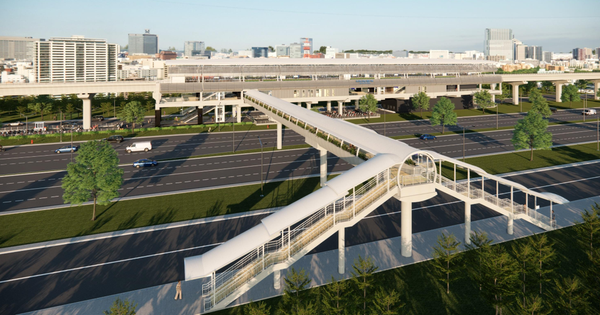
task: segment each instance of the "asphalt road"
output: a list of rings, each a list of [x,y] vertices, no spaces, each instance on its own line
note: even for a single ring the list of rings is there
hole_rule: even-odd
[[[129,165],[122,166],[124,170],[124,184],[121,190],[123,196],[133,196],[260,181],[260,153],[239,155],[230,155],[198,159],[184,159],[175,161],[161,162],[158,167],[138,170]],[[62,204],[62,191],[60,179],[64,176],[65,172],[46,172],[41,174],[26,174],[0,177],[0,212],[5,211],[57,205]],[[265,179],[288,178],[319,173],[318,152],[312,148],[270,152],[264,155]],[[489,132],[466,134],[464,141],[464,151],[467,156],[473,155],[509,152],[513,151],[511,130],[502,130]],[[548,128],[554,134],[554,145],[570,144],[596,140],[596,123],[555,125]],[[428,141],[413,139],[401,140],[414,147],[436,151],[451,157],[463,157],[463,136],[459,134],[452,134]],[[187,153],[190,145],[192,150],[198,150],[190,141],[174,138],[150,152],[122,154],[121,161],[134,160],[145,157],[159,159]],[[328,172],[348,170],[351,166],[331,154],[328,158]],[[214,134],[212,139],[213,143],[207,146],[215,147],[219,141],[228,142],[226,133],[222,135]],[[286,141],[302,143],[304,139],[295,134],[285,137]],[[263,137],[268,143],[276,140],[268,134]],[[119,150],[126,144],[116,145]],[[254,145],[249,139],[246,144]]]
[[[256,225],[265,215],[241,218],[193,226],[139,234],[8,254],[0,255],[0,314],[11,314],[39,309],[176,281],[183,278],[183,258],[200,254]],[[594,196],[600,194],[600,163],[516,176],[509,178],[531,187],[541,187],[537,190],[558,193],[571,200]],[[391,199],[346,232],[346,245],[350,246],[400,235],[400,204],[396,199]],[[464,216],[462,203],[443,193],[430,200],[413,204],[413,232],[419,232],[462,223]],[[473,206],[472,211],[472,221],[497,216],[495,212],[480,206]],[[318,252],[337,248],[337,236],[333,236],[313,251]]]
[[[152,141],[154,149],[148,153],[125,153],[125,147],[132,143],[143,139],[127,140],[120,144],[114,144],[122,163],[131,163],[140,158],[165,159],[180,158],[210,154],[232,152],[234,147],[236,151],[261,148],[256,136],[260,136],[263,142],[267,142],[266,147],[273,147],[276,142],[275,130],[264,130],[266,131],[238,132],[232,137],[232,133],[193,134],[185,135],[152,137],[147,139]],[[67,138],[63,144],[58,143],[42,145],[10,147],[6,148],[5,152],[0,152],[0,175],[24,173],[54,170],[64,170],[71,159],[70,153],[55,154],[54,150],[69,143]],[[441,132],[441,126],[432,127],[428,120],[422,121],[417,121],[385,123],[385,135],[394,136]],[[458,124],[469,129],[493,128],[496,124],[496,115],[485,115],[487,116],[465,117],[458,119]],[[550,120],[554,122],[581,120],[580,110],[569,110],[556,112]],[[304,138],[289,130],[283,130],[283,146],[304,144]],[[518,120],[522,118],[521,114],[499,115],[499,127],[514,126]],[[373,129],[382,134],[384,133],[383,123],[376,124],[366,124],[362,126]],[[450,131],[463,130],[458,127],[448,127]]]

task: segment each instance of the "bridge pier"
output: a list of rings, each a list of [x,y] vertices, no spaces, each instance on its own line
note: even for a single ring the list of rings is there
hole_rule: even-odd
[[[91,129],[91,99],[94,97],[95,93],[84,93],[76,95],[83,101],[83,130],[87,130]]]
[[[319,148],[320,156],[320,185],[321,187],[325,186],[325,185],[327,181],[327,150],[322,148]]]
[[[306,108],[309,110],[311,110],[312,104],[312,102],[306,102]]]
[[[401,200],[401,252],[402,256],[407,257],[412,257],[412,202],[407,200]]]
[[[203,107],[197,107],[197,124],[199,125],[203,124]]]
[[[342,99],[341,101],[337,101],[338,103],[338,113],[341,115],[343,115],[343,105],[344,101]]]
[[[356,100],[355,101],[355,110],[359,110],[359,99],[358,99]]]
[[[465,233],[464,238],[465,236],[464,243],[467,244],[471,244],[470,236],[471,234],[471,203],[465,201],[464,203],[465,209]]]
[[[555,97],[555,101],[558,102],[562,102],[561,98],[562,92],[562,86],[567,82],[565,81],[554,81],[555,89],[556,92]]]
[[[277,149],[282,149],[282,123],[277,122]]]
[[[327,101],[327,112],[331,112],[331,101]]]
[[[237,106],[236,107],[237,116],[236,114],[237,122],[237,123],[241,123],[242,117],[242,107],[243,106],[239,105]]]
[[[281,287],[281,270],[275,270],[274,273],[274,289],[279,290]]]
[[[519,105],[519,86],[522,84],[520,83],[510,83],[512,86],[513,87],[512,92],[512,96],[513,104],[515,105]]]
[[[345,228],[341,228],[338,232],[338,273],[340,274],[344,274],[345,272]]]
[[[160,127],[161,125],[161,109],[159,108],[160,109],[155,109],[155,127]]]
[[[591,81],[594,85],[594,99],[596,100],[600,100],[600,95],[598,93],[600,92],[598,92],[600,88],[600,80],[591,80]]]

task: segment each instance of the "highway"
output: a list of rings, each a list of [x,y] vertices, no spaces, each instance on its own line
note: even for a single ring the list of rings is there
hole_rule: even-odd
[[[198,255],[256,225],[266,214],[185,227],[112,238],[0,255],[0,294],[4,301],[0,306],[0,314],[13,314],[142,288],[176,281],[183,278],[183,257]],[[510,179],[541,191],[551,191],[573,200],[599,195],[600,191],[600,163],[514,176]],[[393,198],[346,232],[346,247],[400,235],[400,204]],[[413,232],[419,232],[462,223],[464,219],[462,203],[443,193],[430,200],[413,204]],[[476,221],[499,214],[480,206],[472,206],[472,220]],[[313,251],[318,252],[337,248],[337,236],[333,236]]]
[[[135,169],[129,164],[124,164],[124,184],[121,190],[123,196],[132,196],[243,183],[260,181],[260,153],[220,156],[196,159],[185,159],[161,162],[157,168]],[[40,174],[22,174],[14,176],[0,176],[0,212],[46,206],[62,205],[62,191],[60,179],[64,176],[65,172],[48,171]],[[231,134],[212,134],[208,136],[196,135],[173,137],[169,140],[153,140],[157,147],[154,151],[119,155],[122,163],[130,163],[134,160],[146,157],[156,159],[174,158],[189,155],[191,151],[202,152],[202,146],[211,147],[204,150],[224,150],[219,146],[228,146]],[[264,165],[271,165],[265,168],[265,176],[267,180],[273,179],[290,178],[319,173],[318,153],[315,149],[304,149],[270,151],[264,155]],[[513,151],[511,129],[478,133],[468,133],[464,140],[465,156],[507,152]],[[596,124],[592,122],[583,124],[553,125],[548,130],[554,134],[554,145],[571,144],[596,140]],[[426,150],[433,150],[451,157],[463,157],[463,138],[461,134],[449,134],[430,141],[415,139],[401,140],[412,146]],[[328,159],[328,172],[344,171],[352,167],[331,154]],[[304,139],[298,135],[288,132],[284,137],[286,144],[302,144]],[[270,145],[275,141],[273,132],[255,132]],[[246,142],[242,141],[239,145],[257,146],[253,132]],[[197,144],[201,136],[210,139],[210,144]],[[61,155],[49,152],[51,156],[69,160],[68,154]],[[120,151],[132,140],[114,146]],[[8,157],[17,163],[25,163],[26,158],[19,162],[17,157]],[[18,166],[16,164],[8,167],[7,172]],[[51,160],[47,165],[54,165]],[[15,156],[21,153],[12,152]]]

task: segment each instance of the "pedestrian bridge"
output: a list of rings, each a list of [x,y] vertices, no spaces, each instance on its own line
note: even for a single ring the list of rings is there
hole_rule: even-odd
[[[260,92],[255,90],[245,92],[243,98],[245,103],[253,106],[278,122],[278,136],[280,144],[282,125],[302,135],[308,143],[321,151],[321,178],[322,188],[267,217],[258,225],[202,255],[185,258],[185,280],[210,277],[210,281],[203,286],[204,311],[215,311],[224,308],[266,277],[274,273],[274,287],[280,288],[280,270],[288,268],[322,242],[337,233],[339,238],[339,273],[345,273],[344,241],[346,228],[354,225],[390,198],[398,198],[401,202],[401,225],[402,255],[409,258],[412,254],[412,203],[426,200],[436,196],[439,190],[465,202],[465,242],[469,243],[472,204],[481,204],[508,217],[507,233],[513,234],[513,219],[523,219],[545,230],[552,230],[554,226],[551,214],[536,211],[538,202],[548,204],[569,202],[560,196],[536,192],[514,182],[489,174],[482,169],[432,151],[416,149],[402,142],[383,136],[363,127],[340,120],[330,118]],[[357,166],[331,180],[326,182],[326,156],[327,150]],[[467,173],[467,180],[457,181],[457,169]],[[520,192],[520,203],[515,197],[515,192]]]

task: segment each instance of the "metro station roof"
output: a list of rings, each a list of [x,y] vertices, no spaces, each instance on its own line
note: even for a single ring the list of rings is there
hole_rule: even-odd
[[[189,59],[169,60],[165,61],[167,66],[194,65],[198,66],[209,65],[242,66],[247,65],[251,66],[274,65],[487,65],[494,66],[498,63],[492,61],[478,60],[439,59],[419,59],[397,58],[393,59],[389,58],[371,58],[349,59],[335,59],[313,58],[232,58],[228,59]]]

